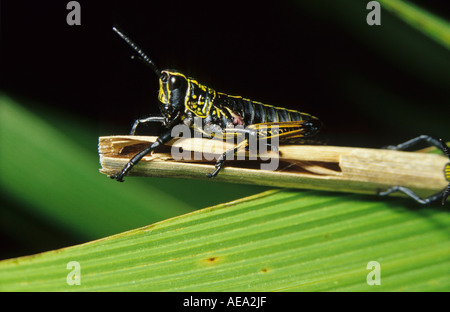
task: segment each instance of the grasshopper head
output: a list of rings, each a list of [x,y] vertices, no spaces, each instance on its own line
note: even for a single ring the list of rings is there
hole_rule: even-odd
[[[160,102],[160,110],[162,114],[166,120],[166,124],[170,124],[178,118],[184,112],[185,108],[185,101],[186,95],[188,88],[188,83],[187,79],[183,74],[173,71],[163,70],[159,79],[159,85],[160,85],[158,98]]]

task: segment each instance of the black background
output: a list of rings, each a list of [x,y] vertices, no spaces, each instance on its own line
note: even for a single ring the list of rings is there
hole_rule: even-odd
[[[127,133],[133,120],[144,115],[157,112],[157,97],[158,86],[156,77],[147,67],[129,58],[134,52],[110,29],[116,24],[142,48],[160,67],[177,69],[219,91],[234,95],[239,95],[266,103],[301,110],[317,116],[326,124],[321,135],[329,144],[367,146],[376,146],[395,143],[427,131],[426,124],[408,125],[408,109],[390,110],[383,106],[376,116],[361,107],[374,105],[375,99],[363,104],[359,99],[372,97],[370,90],[362,90],[353,82],[362,80],[416,106],[415,111],[423,109],[448,116],[448,77],[437,72],[435,80],[411,74],[405,65],[399,65],[388,58],[390,54],[410,56],[417,52],[409,50],[408,37],[403,41],[384,40],[387,34],[397,31],[413,31],[405,23],[392,24],[393,17],[383,10],[382,26],[368,26],[366,22],[366,1],[318,2],[311,7],[312,1],[293,1],[261,2],[245,1],[209,2],[187,1],[81,1],[81,26],[70,26],[66,24],[67,1],[9,1],[2,1],[2,88],[5,92],[33,100],[55,110],[62,111],[96,122],[99,126],[99,135]],[[439,3],[416,2],[445,17],[447,13]],[[423,35],[419,35],[441,52],[445,54],[446,50]],[[431,129],[432,135],[440,135],[439,128]],[[357,100],[349,94],[354,92],[361,94]],[[428,61],[418,54],[417,61]],[[348,8],[344,7],[349,3],[358,3]],[[379,119],[386,115],[386,122]]]

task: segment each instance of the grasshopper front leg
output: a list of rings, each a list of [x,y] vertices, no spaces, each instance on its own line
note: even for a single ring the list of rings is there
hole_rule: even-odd
[[[171,129],[169,129],[157,138],[157,140],[148,147],[143,150],[135,155],[124,167],[121,171],[120,173],[111,176],[112,179],[116,179],[117,181],[122,182],[125,175],[145,156],[150,153],[156,148],[161,145],[163,145],[172,139]]]

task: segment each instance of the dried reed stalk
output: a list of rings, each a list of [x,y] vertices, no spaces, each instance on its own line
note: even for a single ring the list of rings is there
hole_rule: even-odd
[[[279,146],[279,153],[269,152],[259,156],[278,158],[279,164],[276,171],[260,170],[262,160],[230,160],[215,179],[206,178],[206,173],[213,171],[215,160],[210,161],[213,156],[217,156],[235,145],[218,140],[195,138],[182,138],[173,140],[152,154],[145,157],[130,171],[129,176],[144,176],[204,179],[215,181],[263,185],[278,187],[337,191],[357,193],[376,194],[378,190],[383,190],[396,185],[406,186],[422,196],[427,196],[443,189],[448,184],[442,171],[449,158],[440,155],[420,152],[409,152],[379,149],[328,146],[294,145]],[[121,169],[133,155],[156,140],[156,137],[140,136],[108,136],[99,138],[99,148],[101,168],[100,172],[110,176]],[[174,160],[172,149],[183,152],[192,157],[196,151],[197,160]]]

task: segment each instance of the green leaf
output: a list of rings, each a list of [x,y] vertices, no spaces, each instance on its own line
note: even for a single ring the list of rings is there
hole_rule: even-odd
[[[396,15],[410,25],[436,41],[448,49],[450,49],[450,24],[446,21],[407,1],[389,0],[379,0],[381,6]]]
[[[405,200],[378,201],[368,196],[350,195],[341,196],[323,192],[279,190],[267,192],[240,200],[208,208],[89,243],[32,256],[8,260],[0,262],[0,290],[6,291],[298,291],[450,291],[450,215],[446,209],[430,207],[422,208],[409,208],[404,206]],[[71,270],[66,267],[72,260],[80,264],[80,285],[67,285],[67,277]],[[374,260],[380,264],[380,285],[368,285],[367,278],[374,269],[366,266]]]

